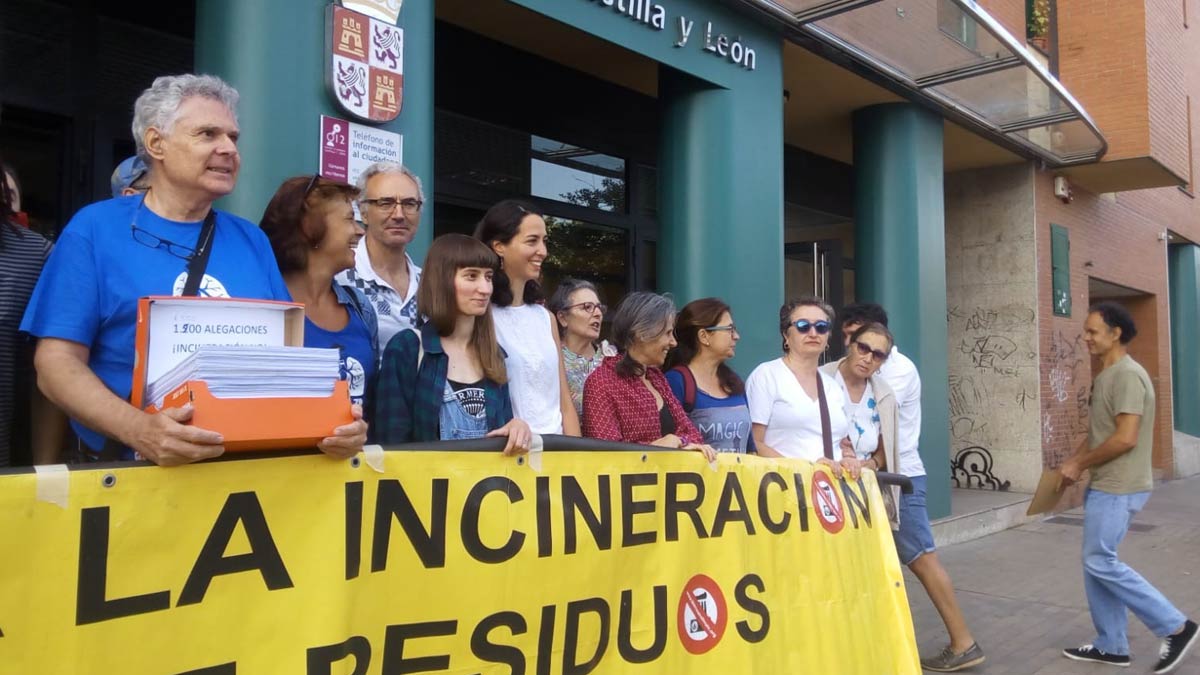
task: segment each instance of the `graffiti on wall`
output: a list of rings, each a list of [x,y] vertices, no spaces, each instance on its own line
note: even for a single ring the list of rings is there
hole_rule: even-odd
[[[1043,413],[1042,435],[1045,445],[1054,445],[1056,434],[1063,435],[1072,440],[1078,435],[1086,432],[1090,405],[1089,383],[1090,379],[1088,355],[1080,333],[1068,334],[1061,330],[1052,334],[1044,363],[1047,373],[1047,381],[1053,400],[1047,401],[1047,409]]]
[[[976,446],[961,449],[951,461],[952,479],[956,487],[963,488],[988,489],[1000,491],[1007,491],[1011,485],[1011,481],[1003,481],[993,474],[994,461],[991,452],[985,448]]]
[[[1030,401],[1037,402],[1036,369],[1037,353],[1030,348],[1030,342],[1036,334],[1036,314],[1032,308],[1018,303],[997,304],[971,303],[948,307],[948,316],[951,344],[961,356],[953,359],[949,384],[950,429],[953,454],[951,461],[952,476],[956,486],[965,488],[1007,490],[1012,482],[995,472],[1003,471],[1003,463],[997,468],[995,450],[1004,448],[1013,439],[1011,419],[1013,415],[1028,414]]]

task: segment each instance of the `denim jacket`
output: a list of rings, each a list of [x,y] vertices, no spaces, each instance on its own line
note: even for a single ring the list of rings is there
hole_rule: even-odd
[[[358,317],[368,328],[370,335],[372,350],[378,366],[381,355],[378,333],[378,318],[375,310],[362,291],[353,286],[340,284],[335,280],[331,285],[338,303],[347,306],[348,311],[355,313]]]
[[[376,442],[383,444],[440,441],[439,415],[447,379],[448,358],[442,347],[441,339],[432,323],[426,323],[418,331],[404,330],[394,336],[384,350],[377,388],[374,422]],[[485,378],[483,386],[485,394],[485,410],[488,430],[494,430],[504,426],[514,417],[507,384],[499,385]],[[418,358],[423,348],[424,357]]]

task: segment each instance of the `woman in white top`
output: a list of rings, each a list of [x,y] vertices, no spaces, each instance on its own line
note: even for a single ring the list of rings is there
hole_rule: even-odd
[[[847,337],[847,357],[820,367],[822,372],[835,378],[844,395],[845,413],[849,427],[849,437],[856,455],[864,467],[877,471],[896,471],[897,436],[899,422],[896,396],[884,378],[878,375],[879,370],[889,357],[893,343],[893,337],[886,326],[875,322],[863,324]],[[899,486],[895,486],[884,492],[889,519],[897,526],[896,506],[900,498]]]
[[[534,433],[580,435],[579,418],[570,396],[562,358],[559,334],[552,316],[540,303],[544,298],[538,281],[542,265],[548,254],[546,246],[546,225],[541,213],[531,205],[514,200],[505,200],[491,207],[476,228],[475,237],[491,248],[501,259],[500,274],[495,276],[492,299],[494,320],[498,341],[507,355],[505,359],[514,414],[528,423]]]
[[[780,331],[783,338],[783,358],[758,365],[747,380],[746,390],[754,440],[759,455],[770,457],[792,457],[828,465],[836,476],[845,468],[856,479],[861,466],[848,439],[849,428],[844,410],[844,395],[834,379],[818,371],[819,358],[826,348],[833,319],[833,310],[821,300],[813,297],[804,297],[785,304],[780,311]],[[827,404],[834,460],[825,456],[818,387],[823,388]]]

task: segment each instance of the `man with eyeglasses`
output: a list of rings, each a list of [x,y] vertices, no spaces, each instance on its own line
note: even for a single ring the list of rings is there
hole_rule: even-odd
[[[20,329],[40,339],[34,356],[39,386],[49,399],[67,412],[81,441],[81,460],[135,459],[138,455],[161,465],[176,465],[213,457],[225,452],[219,433],[186,424],[193,416],[190,406],[149,414],[130,405],[138,298],[155,295],[192,295],[283,300],[290,299],[266,235],[250,221],[213,209],[213,201],[233,191],[240,166],[236,112],[238,92],[214,76],[181,75],[159,78],[136,99],[132,129],[138,153],[149,169],[150,183],[146,193],[101,201],[81,209],[62,232],[39,280]],[[337,430],[319,446],[330,455],[349,456],[365,443],[366,425],[360,419]]]
[[[893,534],[900,562],[909,567],[924,587],[945,625],[951,642],[939,654],[921,660],[924,669],[936,672],[953,672],[973,667],[984,662],[985,657],[966,624],[956,598],[952,581],[938,558],[926,506],[926,472],[918,450],[921,422],[921,380],[915,364],[894,346],[878,373],[894,391],[899,409],[897,467],[889,467],[890,471],[901,473],[912,480],[914,492],[900,496],[899,527]],[[888,325],[887,313],[880,305],[873,303],[855,303],[842,309],[841,329],[846,348],[850,349],[850,336],[862,325],[873,323]]]
[[[421,322],[417,312],[416,296],[422,270],[405,251],[419,228],[424,198],[422,183],[418,177],[403,165],[391,162],[379,162],[369,166],[358,179],[359,196],[358,205],[367,232],[358,243],[355,253],[355,267],[340,273],[337,278],[338,283],[354,286],[363,292],[374,307],[377,315],[379,343],[382,351],[392,337],[403,330],[418,328]]]

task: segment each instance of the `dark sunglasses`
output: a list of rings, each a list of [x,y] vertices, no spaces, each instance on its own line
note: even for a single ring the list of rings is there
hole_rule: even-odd
[[[874,349],[862,342],[856,341],[852,344],[854,344],[859,355],[865,357],[869,355],[873,357],[877,361],[881,363],[885,362],[890,355],[886,352]]]
[[[831,326],[829,322],[824,320],[820,320],[815,322],[811,322],[805,319],[796,320],[792,325],[801,333],[807,333],[814,329],[817,335],[825,335],[830,332]]]

